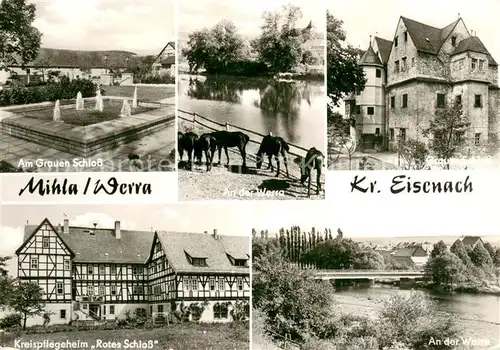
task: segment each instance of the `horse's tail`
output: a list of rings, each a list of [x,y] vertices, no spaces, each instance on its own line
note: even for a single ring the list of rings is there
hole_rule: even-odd
[[[290,151],[290,147],[287,142],[283,140],[282,145],[283,149],[288,153]]]
[[[242,135],[243,145],[246,146],[250,140],[250,137],[246,134],[242,133]]]

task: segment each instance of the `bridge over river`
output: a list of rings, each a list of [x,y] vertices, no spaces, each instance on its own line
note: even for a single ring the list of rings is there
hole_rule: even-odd
[[[345,279],[343,280],[356,279],[367,279],[371,280],[382,279],[418,279],[424,277],[424,271],[390,270],[313,270],[311,271],[313,278],[317,279],[328,280],[338,280]]]

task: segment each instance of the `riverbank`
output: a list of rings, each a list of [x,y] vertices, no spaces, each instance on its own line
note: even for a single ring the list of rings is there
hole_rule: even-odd
[[[464,283],[458,284],[453,286],[451,290],[442,287],[438,287],[431,283],[425,282],[414,282],[409,289],[426,290],[438,293],[445,293],[476,294],[491,295],[496,296],[500,296],[500,286],[489,281],[482,281],[482,284],[474,283]],[[387,280],[379,280],[375,284],[392,286],[395,287],[401,287],[399,281]]]
[[[498,313],[498,304],[499,300],[497,296],[474,294],[442,294],[421,290],[435,302],[435,314],[453,315],[462,339],[469,339],[489,341],[489,347],[472,347],[464,345],[449,349],[488,349],[500,344],[499,336],[500,330],[500,321]],[[385,305],[383,302],[395,294],[407,295],[416,291],[407,290],[381,285],[376,285],[369,288],[349,288],[335,292],[334,297],[334,307],[336,311],[345,314],[362,315],[374,321],[378,318]]]
[[[274,75],[273,73],[258,74],[252,75],[237,75],[222,73],[215,74],[202,71],[197,72],[199,73],[193,73],[189,71],[188,67],[182,68],[180,65],[178,69],[178,74],[191,75],[196,75],[206,77],[211,77],[221,79],[261,79],[273,79]],[[324,69],[310,69],[312,70],[300,73],[291,73],[291,77],[290,80],[307,81],[324,81]]]

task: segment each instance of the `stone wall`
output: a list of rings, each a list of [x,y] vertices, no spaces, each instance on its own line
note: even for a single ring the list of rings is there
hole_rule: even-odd
[[[500,88],[490,88],[488,98],[488,110],[489,140],[496,141],[500,140]]]

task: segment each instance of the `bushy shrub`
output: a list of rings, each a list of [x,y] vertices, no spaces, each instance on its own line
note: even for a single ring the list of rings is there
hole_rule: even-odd
[[[175,77],[173,76],[169,73],[164,73],[162,74],[149,74],[142,77],[139,77],[140,82],[144,84],[174,84],[175,82]]]
[[[148,318],[146,309],[142,308],[139,308],[134,310],[134,320],[136,324],[140,325],[144,324],[147,320]]]
[[[266,64],[257,61],[247,60],[240,60],[234,61],[229,63],[226,67],[222,74],[232,75],[239,76],[264,76],[269,74],[269,70]]]
[[[91,80],[85,79],[77,79],[71,80],[66,77],[62,77],[59,82],[51,82],[44,85],[25,87],[15,87],[11,89],[6,89],[0,90],[0,106],[18,105],[25,104],[38,103],[46,101],[50,101],[70,99],[75,99],[78,92],[81,92],[83,97],[90,97],[95,95],[96,90],[96,86]]]
[[[18,326],[21,326],[21,316],[22,315],[13,313],[6,316],[1,319],[0,320],[0,329],[7,329]]]

